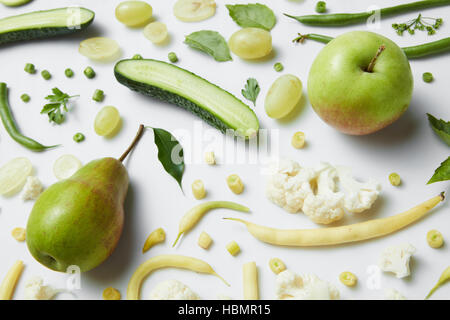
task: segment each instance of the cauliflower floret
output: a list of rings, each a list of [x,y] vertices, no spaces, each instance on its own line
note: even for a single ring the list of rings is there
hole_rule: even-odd
[[[289,160],[282,160],[277,165],[272,168],[276,171],[268,178],[266,189],[266,194],[267,198],[279,206],[291,213],[296,213],[302,209],[304,201],[308,195],[313,193],[311,187],[311,182],[316,176],[314,169],[302,168],[297,162]]]
[[[340,183],[341,186],[345,194],[344,203],[345,209],[350,212],[355,213],[359,213],[364,211],[370,208],[376,200],[381,189],[381,185],[373,180],[369,180],[368,182],[364,183],[359,182],[354,179],[350,168],[340,166],[336,168]]]
[[[336,192],[336,184],[335,179],[337,176],[337,170],[328,163],[323,163],[320,169],[317,170],[318,174],[317,181],[317,194],[309,194],[304,202],[303,211],[312,221],[322,224],[328,224],[343,218],[345,214],[344,205],[344,194],[340,192]]]
[[[38,276],[29,279],[25,284],[25,295],[24,300],[49,300],[53,298],[59,291],[54,289],[49,286],[43,286],[43,279]]]
[[[387,289],[384,293],[384,299],[387,300],[407,300],[402,294],[395,289]]]
[[[28,176],[22,192],[21,196],[24,201],[31,200],[36,200],[42,192],[43,190],[43,186],[39,179],[37,177],[33,176]]]
[[[387,248],[383,251],[378,266],[379,264],[380,269],[386,272],[391,272],[395,274],[397,278],[401,278],[406,277],[410,275],[410,269],[409,264],[411,256],[415,253],[416,250],[415,247],[408,243],[406,243],[396,246],[391,246]]]
[[[340,294],[337,288],[333,285],[320,279],[316,275],[308,274],[301,276],[294,273],[289,270],[285,270],[277,275],[276,282],[276,295],[278,300],[337,300],[340,298]]]
[[[150,300],[200,300],[199,296],[183,283],[177,280],[168,280],[160,283],[151,291],[150,296]]]

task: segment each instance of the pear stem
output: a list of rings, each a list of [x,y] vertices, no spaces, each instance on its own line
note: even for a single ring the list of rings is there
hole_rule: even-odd
[[[373,57],[369,65],[366,70],[366,72],[372,73],[376,62],[378,58],[385,49],[385,46],[383,45],[381,45],[377,51],[376,55]]]
[[[145,127],[141,124],[139,127],[139,129],[134,139],[130,145],[127,149],[118,160],[122,163],[125,159],[134,148],[137,144],[141,138],[144,132]]]

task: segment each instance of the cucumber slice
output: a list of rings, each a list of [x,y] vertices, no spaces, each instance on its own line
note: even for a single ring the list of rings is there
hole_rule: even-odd
[[[129,59],[120,61],[115,65],[115,76],[120,83],[137,92],[177,105],[195,114],[214,127],[224,132],[228,129],[236,130],[236,134],[247,138],[255,135],[259,129],[259,122],[254,112],[245,104],[230,93],[202,78],[186,70],[165,62],[151,59],[145,60],[135,60]]]
[[[37,11],[20,15],[0,19],[0,45],[12,42],[45,38],[73,33],[84,29],[91,24],[95,16],[94,12],[84,8],[74,7],[70,7],[41,11]]]
[[[16,6],[20,6],[28,3],[32,0],[0,0],[0,3],[6,6],[14,7]]]

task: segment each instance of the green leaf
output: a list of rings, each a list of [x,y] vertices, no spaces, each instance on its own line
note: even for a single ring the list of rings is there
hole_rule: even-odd
[[[227,9],[229,10],[229,14],[234,21],[240,26],[244,28],[249,27],[261,28],[270,31],[274,27],[276,23],[276,19],[274,14],[272,10],[266,6],[261,4],[257,4],[237,5],[226,5]]]
[[[204,52],[212,56],[215,60],[220,62],[232,60],[228,46],[227,42],[225,40],[218,32],[215,31],[205,30],[194,32],[187,36],[186,37],[184,43],[193,48]]]
[[[256,79],[252,78],[249,78],[246,83],[245,87],[241,92],[244,97],[250,101],[252,101],[254,105],[255,105],[260,89],[259,85]]]
[[[430,114],[427,113],[428,119],[433,129],[438,136],[449,146],[450,146],[450,122],[445,122],[445,121],[441,119],[439,120]]]
[[[182,178],[185,168],[183,150],[181,145],[171,133],[163,129],[157,128],[152,128],[154,132],[154,140],[156,145],[158,149],[158,158],[167,173],[169,173],[178,183],[182,190]]]
[[[448,157],[445,161],[441,163],[440,167],[439,167],[435,170],[434,174],[428,182],[427,184],[429,184],[442,181],[450,180],[450,157]]]
[[[75,97],[77,96],[70,96],[66,93],[64,93],[56,87],[52,89],[53,95],[49,95],[44,98],[51,103],[44,105],[44,106],[40,113],[43,114],[48,114],[49,122],[53,122],[57,124],[61,124],[65,120],[65,116],[61,110],[62,106],[64,112],[68,112],[67,104],[71,98]]]

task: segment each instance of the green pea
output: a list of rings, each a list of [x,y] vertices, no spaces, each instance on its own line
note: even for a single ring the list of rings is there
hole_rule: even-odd
[[[140,54],[136,54],[131,58],[134,60],[142,60],[143,58]]]
[[[52,77],[52,76],[49,71],[45,70],[44,69],[41,73],[42,77],[46,80],[50,80]]]
[[[284,69],[284,66],[279,62],[278,62],[274,64],[274,67],[275,71],[280,72]]]
[[[90,67],[87,67],[84,71],[85,76],[90,79],[94,78],[96,75],[96,74],[92,67],[88,66]]]
[[[35,74],[36,72],[36,70],[34,64],[28,63],[27,63],[24,68],[25,72],[29,73],[30,74]]]
[[[27,94],[22,94],[21,96],[21,100],[26,103],[30,101],[30,96]]]
[[[85,136],[81,133],[77,133],[73,136],[73,140],[78,143],[79,143],[85,140]]]
[[[175,63],[178,61],[178,58],[175,52],[171,52],[168,54],[168,58],[170,62]]]
[[[429,83],[433,81],[434,79],[433,74],[429,72],[425,72],[424,74],[423,72],[422,78],[424,82]]]
[[[316,3],[316,6],[315,11],[318,13],[325,13],[326,11],[326,3],[324,1],[320,1]]]
[[[71,78],[73,77],[74,73],[72,69],[68,68],[65,70],[65,73],[66,77]]]
[[[104,91],[100,90],[101,89],[96,89],[94,93],[92,98],[94,101],[101,102],[104,100]]]

